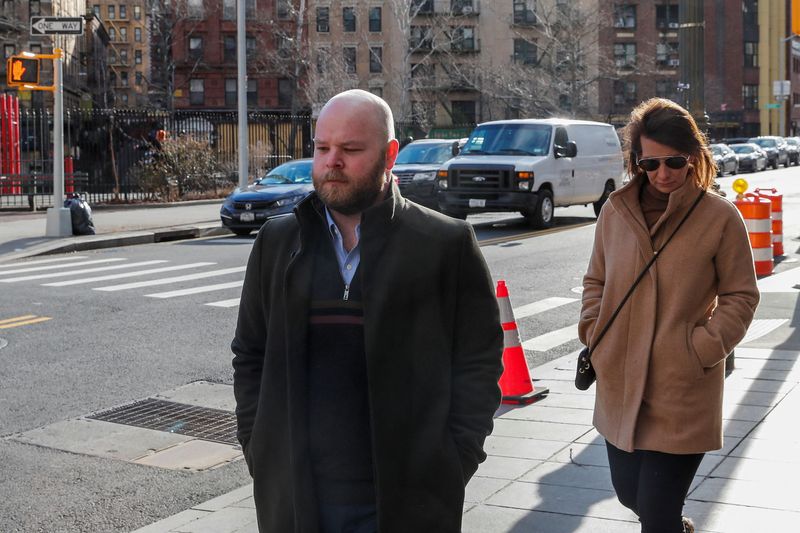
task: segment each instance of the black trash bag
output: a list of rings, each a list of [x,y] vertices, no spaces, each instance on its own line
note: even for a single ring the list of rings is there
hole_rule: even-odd
[[[72,230],[73,235],[95,235],[95,229],[92,217],[91,208],[87,202],[77,194],[70,194],[64,203],[64,207],[70,209]]]

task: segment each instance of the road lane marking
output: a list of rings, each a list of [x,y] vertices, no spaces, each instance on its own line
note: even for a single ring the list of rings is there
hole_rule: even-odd
[[[592,221],[579,223],[561,227],[557,227],[548,229],[522,233],[499,237],[478,240],[478,244],[480,247],[493,245],[507,242],[520,240],[557,233],[569,230],[592,225],[596,223],[596,219]]]
[[[125,261],[128,259],[122,258],[109,258],[111,259],[106,259],[87,261],[83,261],[75,263],[70,263],[66,265],[59,264],[55,265],[41,266],[30,268],[24,268],[0,272],[0,275],[6,275],[39,271],[60,269],[65,268],[70,268],[78,266],[85,266],[113,262]]]
[[[19,321],[0,325],[0,329],[5,329],[44,322],[52,319],[52,317],[40,317],[36,318],[32,318],[28,320]]]
[[[243,280],[239,281],[197,287],[165,292],[144,295],[148,297],[159,298],[163,299],[214,291],[237,287],[241,287],[243,284]]]
[[[86,259],[88,256],[71,256],[69,257],[62,257],[51,259],[45,259],[14,263],[4,264],[0,264],[0,270],[7,268],[22,267],[26,267],[32,265],[37,265],[46,264],[65,261],[72,261],[82,259]]]
[[[139,266],[144,266],[168,262],[165,260],[151,260],[141,262],[127,263],[120,265],[108,266],[86,269],[72,270],[64,272],[49,273],[3,279],[0,279],[0,283],[11,283],[34,280],[71,276],[114,270],[126,269]]]
[[[578,323],[557,330],[555,330],[525,341],[522,344],[523,349],[535,351],[544,352],[578,338]]]
[[[43,284],[43,286],[55,287],[68,286],[103,281],[161,273],[200,267],[205,266],[211,266],[217,264],[213,262],[199,262],[189,264],[158,268],[124,273],[71,280]]]
[[[241,272],[246,271],[246,266],[237,267],[206,272],[197,274],[147,281],[102,287],[93,288],[93,290],[109,292],[125,290],[151,286],[154,286],[206,278]]]
[[[24,316],[20,316],[2,320],[0,320],[0,325],[9,323],[14,322],[35,318],[37,315],[22,315]]]
[[[741,345],[758,339],[767,335],[784,324],[788,322],[788,319],[754,319],[752,322],[745,336],[739,344]]]
[[[571,303],[579,301],[580,300],[573,298],[551,297],[518,307],[513,309],[514,316],[517,320],[540,313]]]
[[[760,293],[795,293],[800,292],[800,288],[797,287],[800,282],[800,267],[792,269],[760,279],[757,283]]]
[[[240,298],[235,298],[231,299],[214,302],[206,303],[205,305],[224,308],[229,308],[238,306],[240,303]]]

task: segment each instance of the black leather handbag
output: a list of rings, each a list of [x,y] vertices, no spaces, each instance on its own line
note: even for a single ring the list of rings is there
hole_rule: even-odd
[[[660,249],[654,251],[653,255],[647,264],[639,274],[626,294],[598,335],[594,342],[594,348],[599,343],[633,292],[636,287],[652,265],[686,220],[704,196],[705,191],[701,191],[697,198],[679,224]],[[592,348],[588,347],[584,347],[578,356],[575,383],[576,388],[580,390],[587,390],[596,380],[596,373],[591,362],[591,354]]]

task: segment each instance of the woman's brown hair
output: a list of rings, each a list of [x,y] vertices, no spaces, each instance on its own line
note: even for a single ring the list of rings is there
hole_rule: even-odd
[[[673,148],[678,152],[691,156],[695,159],[690,164],[687,177],[691,177],[700,188],[707,190],[711,185],[717,170],[705,136],[698,127],[695,121],[688,111],[673,101],[661,98],[653,98],[640,103],[631,113],[629,122],[625,127],[623,135],[625,140],[627,153],[627,170],[631,178],[637,177],[647,180],[646,173],[638,167],[637,162],[641,154],[641,137],[644,136],[656,142]]]

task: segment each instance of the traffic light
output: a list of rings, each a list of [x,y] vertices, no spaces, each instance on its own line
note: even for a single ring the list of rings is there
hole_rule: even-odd
[[[30,58],[19,56],[11,56],[7,62],[7,81],[9,85],[39,85],[39,76],[40,60],[37,58]]]

